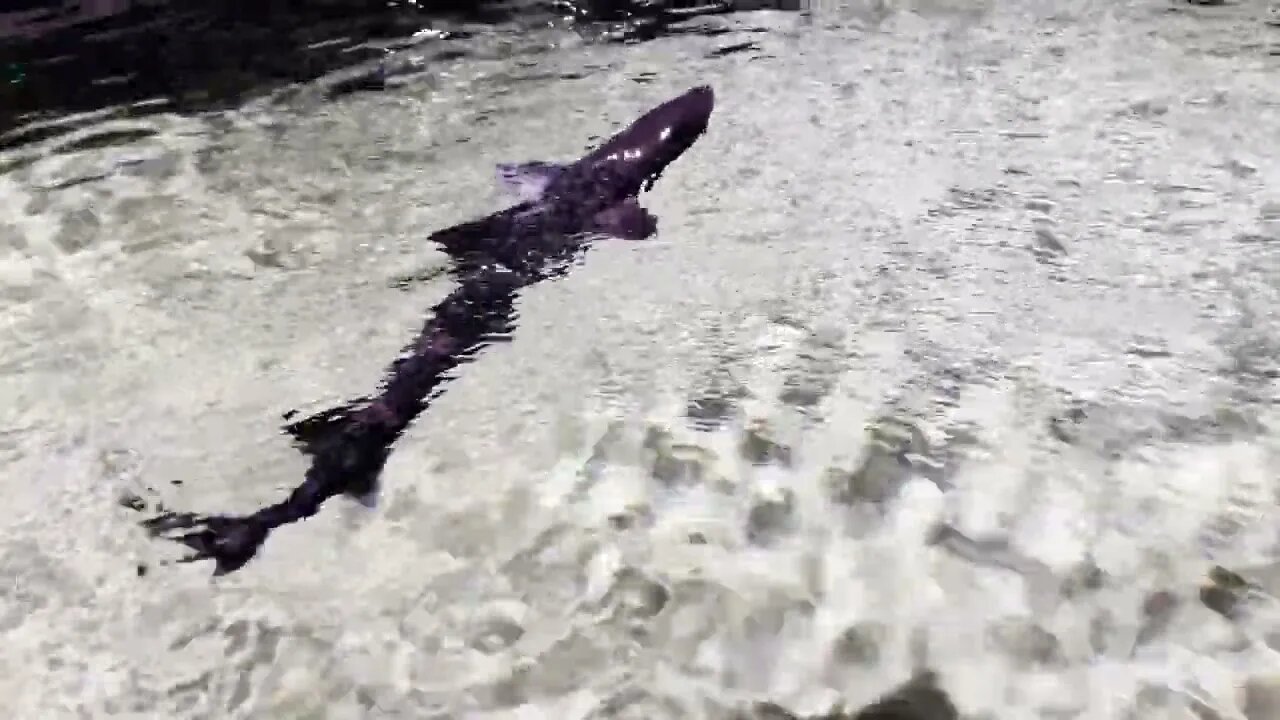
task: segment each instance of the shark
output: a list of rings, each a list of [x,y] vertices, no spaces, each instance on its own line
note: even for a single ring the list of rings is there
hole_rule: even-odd
[[[296,411],[286,412],[284,430],[311,462],[303,480],[284,499],[248,514],[205,514],[159,509],[140,524],[153,536],[179,542],[190,550],[179,562],[213,561],[214,576],[236,572],[252,560],[274,529],[315,516],[328,499],[348,496],[369,507],[376,507],[381,473],[395,443],[455,375],[455,371],[489,345],[510,338],[516,327],[516,305],[521,292],[532,285],[565,274],[595,239],[645,240],[657,232],[657,218],[640,204],[640,194],[650,191],[666,169],[689,150],[706,131],[716,102],[712,87],[699,84],[653,108],[573,162],[539,161],[499,164],[494,172],[496,182],[516,203],[493,214],[431,233],[428,240],[447,255],[455,288],[431,308],[420,331],[386,369],[378,391],[295,421]]]

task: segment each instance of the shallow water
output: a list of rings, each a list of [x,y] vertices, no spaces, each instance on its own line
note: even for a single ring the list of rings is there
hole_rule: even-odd
[[[0,703],[6,717],[333,718],[722,718],[764,700],[807,714],[866,703],[927,665],[967,718],[1275,717],[1280,703],[1276,592],[1280,278],[1280,169],[1270,150],[1280,126],[1279,35],[1260,4],[1205,8],[1157,3],[948,3],[922,0],[725,16],[705,21],[730,30],[630,45],[589,43],[560,30],[481,34],[471,57],[439,60],[387,90],[327,98],[324,84],[308,84],[209,115],[106,118],[0,153],[0,448],[6,504],[0,559]],[[396,447],[375,512],[338,499],[313,520],[281,529],[243,572],[213,581],[204,565],[160,565],[179,551],[145,537],[118,498],[134,492],[197,512],[244,511],[282,497],[306,466],[277,429],[285,410],[316,410],[368,391],[447,285],[443,280],[396,289],[397,278],[444,266],[427,233],[496,208],[495,162],[569,157],[665,97],[702,81],[715,85],[719,102],[710,133],[668,171],[645,203],[662,221],[653,241],[599,243],[572,274],[524,294],[517,334],[467,367]],[[1259,584],[1227,614],[1205,587],[1216,564]]]

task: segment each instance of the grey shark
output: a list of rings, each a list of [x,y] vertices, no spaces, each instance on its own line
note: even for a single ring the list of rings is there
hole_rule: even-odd
[[[705,131],[715,102],[712,88],[700,85],[654,108],[576,162],[565,164],[538,161],[497,166],[498,183],[523,200],[513,207],[480,220],[439,231],[430,237],[466,271],[480,264],[497,262],[513,270],[538,273],[578,250],[584,237],[592,234],[643,240],[657,231],[657,219],[638,203],[639,193],[650,190],[667,166],[683,154]]]
[[[683,154],[705,133],[716,101],[711,87],[697,86],[657,106],[581,158],[568,164],[540,161],[499,165],[497,182],[518,198],[517,204],[486,217],[435,232],[428,238],[449,256],[457,288],[433,307],[420,333],[391,364],[379,392],[285,425],[285,430],[313,460],[304,479],[286,499],[247,515],[208,515],[162,511],[141,523],[153,535],[178,541],[194,551],[180,561],[215,560],[215,576],[238,570],[251,560],[274,528],[313,516],[328,499],[345,494],[372,506],[376,498],[379,476],[393,444],[453,376],[451,371],[473,358],[487,344],[507,338],[515,329],[517,296],[524,287],[565,273],[595,238],[645,239],[657,232],[657,218],[639,204],[640,193],[650,190],[666,168]]]

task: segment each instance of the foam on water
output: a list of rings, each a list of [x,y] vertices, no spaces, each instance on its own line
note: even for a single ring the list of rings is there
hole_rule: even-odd
[[[1022,718],[1274,717],[1277,664],[1275,357],[1278,259],[1267,208],[1280,200],[1280,168],[1259,159],[1279,126],[1276,59],[1257,50],[1246,9],[1165,13],[1154,2],[1119,10],[1089,3],[981,5],[932,2],[815,8],[806,21],[757,13],[723,21],[761,50],[712,57],[739,36],[683,37],[635,46],[576,46],[539,56],[536,70],[497,59],[438,66],[421,84],[324,104],[305,97],[200,119],[152,116],[133,140],[100,148],[82,136],[140,129],[114,120],[0,158],[0,452],[6,501],[0,557],[0,702],[6,717],[234,717],[721,718],[765,699],[805,715],[870,702],[920,667],[932,668],[966,717]],[[323,406],[367,391],[446,285],[391,289],[395,278],[441,265],[422,237],[491,208],[494,163],[566,157],[671,92],[711,81],[720,103],[709,134],[669,171],[648,201],[663,230],[652,243],[601,243],[570,276],[525,294],[517,335],[468,366],[394,451],[376,512],[335,501],[313,520],[283,529],[246,570],[211,584],[204,568],[156,565],[177,551],[145,539],[117,498],[151,488],[172,508],[236,512],[276,498],[300,478],[305,463],[275,431],[280,412]]]

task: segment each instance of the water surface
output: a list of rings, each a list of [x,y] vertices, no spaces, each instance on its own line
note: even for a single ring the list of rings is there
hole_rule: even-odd
[[[292,84],[215,112],[96,116],[0,152],[0,448],[6,504],[0,548],[0,696],[7,717],[332,718],[722,718],[766,700],[805,714],[867,703],[923,666],[932,668],[967,718],[1273,717],[1264,697],[1275,688],[1276,444],[1280,170],[1268,151],[1280,122],[1275,33],[1259,5],[1207,8],[1156,3],[949,3],[933,0],[702,17],[702,30],[638,43],[590,42],[566,29],[478,29],[454,58],[426,38],[391,59],[416,69],[388,87],[332,94],[333,76]],[[469,366],[396,447],[376,512],[336,500],[315,519],[282,529],[243,572],[212,582],[206,567],[161,565],[179,550],[147,539],[118,499],[132,493],[196,512],[245,511],[278,498],[300,479],[306,462],[276,431],[285,410],[316,410],[367,391],[448,285],[441,279],[397,289],[398,279],[444,267],[426,234],[496,208],[494,163],[570,157],[656,102],[705,81],[720,99],[710,133],[668,171],[646,203],[663,221],[653,241],[600,243],[573,274],[524,295],[517,334]],[[1215,564],[1240,572],[1257,587],[1209,588]]]

